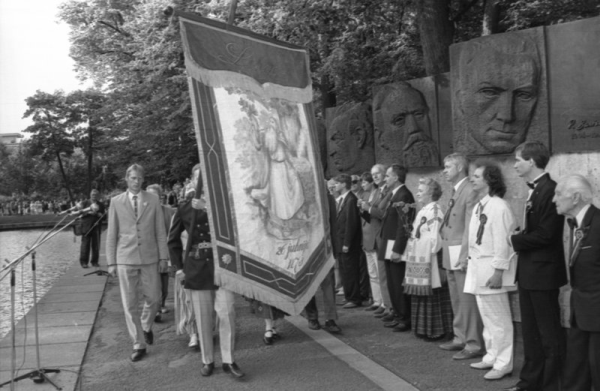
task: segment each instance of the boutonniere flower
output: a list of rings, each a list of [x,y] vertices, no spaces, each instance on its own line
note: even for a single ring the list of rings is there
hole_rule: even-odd
[[[232,259],[231,255],[230,254],[226,254],[222,256],[222,261],[225,265],[229,265],[231,263]]]
[[[533,205],[531,200],[528,200],[526,204],[526,213],[527,213],[531,212]]]
[[[574,245],[573,253],[571,254],[569,262],[569,266],[572,266],[574,261],[576,260],[580,252],[583,240],[587,237],[590,227],[591,226],[587,226],[582,228],[575,231],[575,237],[576,241]]]

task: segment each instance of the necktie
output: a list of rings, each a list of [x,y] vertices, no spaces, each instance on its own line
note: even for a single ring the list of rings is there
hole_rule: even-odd
[[[569,227],[569,256],[570,264],[573,255],[574,245],[574,231],[577,229],[578,225],[576,219],[567,219],[567,223]]]
[[[529,188],[533,190],[535,187],[535,182],[528,182],[526,183]]]
[[[482,238],[487,220],[487,216],[483,214],[482,213],[483,209],[483,205],[479,201],[477,208],[476,215],[479,217],[480,223],[477,233],[476,244],[480,246],[482,242]]]
[[[136,219],[138,216],[138,210],[137,195],[134,195],[133,198],[134,208],[134,212]]]

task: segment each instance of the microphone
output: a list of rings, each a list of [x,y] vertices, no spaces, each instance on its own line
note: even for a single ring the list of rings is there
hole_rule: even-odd
[[[76,206],[74,206],[64,211],[59,212],[58,215],[63,215],[71,212],[77,209],[78,208],[77,204]]]
[[[90,207],[80,210],[74,212],[71,214],[82,214],[86,213],[90,211],[92,211],[92,207],[90,205]]]

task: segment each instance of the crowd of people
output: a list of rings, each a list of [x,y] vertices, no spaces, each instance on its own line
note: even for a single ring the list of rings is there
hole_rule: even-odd
[[[514,334],[509,292],[518,290],[525,360],[518,383],[508,390],[583,390],[600,389],[600,242],[593,239],[600,230],[600,215],[592,203],[592,186],[583,176],[569,175],[556,183],[545,170],[550,158],[547,148],[539,142],[526,142],[516,149],[514,170],[530,187],[520,227],[505,197],[507,187],[501,168],[490,160],[471,161],[459,152],[445,157],[443,175],[453,190],[448,204],[441,204],[442,185],[433,178],[421,177],[415,190],[405,186],[407,168],[396,164],[387,167],[379,163],[360,176],[340,174],[328,182],[331,238],[336,265],[321,285],[326,323],[319,323],[316,299],[311,300],[305,310],[309,328],[337,333],[342,331],[337,323],[336,294],[342,296],[341,309],[369,311],[393,332],[409,332],[426,341],[439,341],[439,348],[453,353],[452,360],[476,359],[469,367],[484,371],[485,380],[498,380],[513,372]],[[108,272],[119,279],[127,327],[134,343],[131,361],[138,361],[147,354],[147,346],[153,343],[152,323],[161,320],[168,288],[168,261],[176,271],[175,292],[176,331],[190,337],[189,347],[202,351],[202,376],[210,376],[214,369],[213,331],[219,331],[223,371],[236,378],[245,376],[234,360],[235,324],[234,293],[215,285],[207,205],[202,196],[194,197],[201,168],[194,166],[189,184],[165,195],[157,184],[142,190],[144,168],[133,164],[126,172],[127,191],[112,198],[109,209],[106,249]],[[280,338],[275,322],[287,314],[264,303],[252,301],[252,309],[265,319],[264,343],[270,345]],[[566,270],[570,268],[571,316],[568,332],[560,325],[559,288],[568,283]],[[562,237],[566,216],[571,229],[566,262]]]
[[[69,204],[67,200],[61,200],[57,199],[53,200],[48,200],[44,199],[40,200],[33,200],[18,198],[16,199],[8,200],[0,203],[0,215],[3,216],[34,215],[45,214],[56,214],[69,208]]]

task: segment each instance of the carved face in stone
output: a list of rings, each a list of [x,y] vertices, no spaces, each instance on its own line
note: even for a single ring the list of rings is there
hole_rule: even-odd
[[[337,115],[330,124],[328,148],[329,160],[338,172],[350,174],[367,171],[374,164],[373,131],[371,105],[363,103],[355,105],[343,112]]]
[[[412,167],[435,166],[439,164],[439,156],[437,146],[432,137],[428,106],[421,93],[406,83],[398,83],[386,87],[392,90],[387,92],[381,92],[386,95],[377,110],[381,121],[376,132],[378,146],[383,150],[385,155],[391,156],[397,162],[401,156],[404,166]],[[388,160],[384,157],[383,161]]]
[[[522,47],[521,52],[514,53],[514,46],[508,54],[504,49],[509,43],[498,42],[496,46],[481,46],[474,54],[475,48],[466,51],[462,55],[471,57],[461,61],[461,80],[459,80],[460,89],[457,95],[458,104],[467,132],[467,141],[474,144],[468,149],[475,154],[492,154],[511,153],[521,143],[525,141],[538,99],[540,69],[535,47],[531,48],[522,42],[512,44]]]

